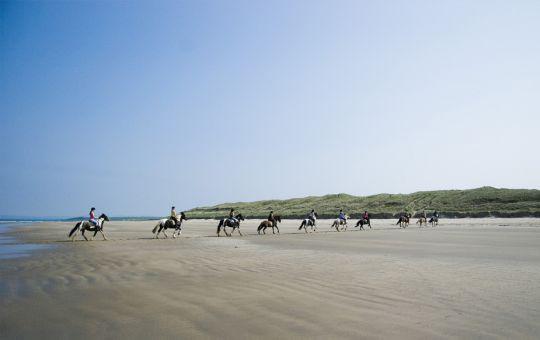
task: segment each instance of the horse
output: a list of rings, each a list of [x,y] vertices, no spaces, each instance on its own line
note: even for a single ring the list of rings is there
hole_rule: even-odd
[[[317,213],[314,213],[314,219],[308,218],[304,219],[298,229],[298,230],[302,230],[300,229],[304,228],[305,232],[308,233],[307,228],[307,227],[311,227],[311,231],[317,231],[316,222],[318,215]]]
[[[400,226],[400,228],[405,228],[409,225],[410,219],[410,214],[406,214],[401,216],[400,216],[396,224]]]
[[[237,228],[240,235],[240,236],[244,236],[243,235],[240,230],[240,222],[245,220],[245,219],[242,214],[239,214],[234,217],[236,221],[233,221],[229,218],[225,219],[221,219],[217,227],[217,236],[220,237],[221,230],[223,230],[226,235],[230,237]],[[226,228],[227,227],[229,227],[233,229],[230,234],[227,233]]]
[[[188,219],[187,218],[183,212],[180,213],[180,218],[177,223],[171,218],[167,218],[159,220],[155,227],[152,229],[152,233],[156,234],[155,238],[157,239],[161,231],[165,236],[165,238],[169,238],[165,232],[166,229],[170,229],[174,228],[175,229],[172,236],[175,238],[181,234],[182,230],[181,226],[183,221]]]
[[[427,221],[426,217],[421,217],[417,220],[416,224],[419,224],[419,227],[422,227],[423,223],[425,225],[427,225]]]
[[[430,218],[429,223],[430,223],[432,227],[438,226],[438,217],[434,216]]]
[[[362,218],[356,223],[355,227],[360,227],[359,230],[365,230],[363,226],[366,225],[368,225],[370,229],[372,229],[369,218],[367,219]]]
[[[103,232],[103,226],[105,221],[110,221],[106,214],[101,214],[98,219],[98,224],[96,227],[91,221],[81,221],[76,224],[69,233],[67,237],[74,241],[77,234],[80,230],[82,233],[82,235],[86,241],[89,241],[85,235],[85,231],[93,231],[94,233],[91,239],[93,240],[97,233],[100,232],[103,237],[103,240],[107,240]]]
[[[266,220],[267,221],[262,221],[258,227],[257,231],[259,235],[261,231],[262,231],[264,235],[266,229],[271,227],[274,235],[275,233],[274,228],[277,229],[278,235],[280,232],[279,233],[278,223],[281,223],[281,219],[279,215],[275,215],[277,216],[274,216],[274,221],[270,221]]]
[[[335,227],[337,232],[341,231],[339,229],[339,226],[343,225],[344,226],[340,229],[343,231],[346,231],[348,225],[347,224],[347,220],[349,219],[349,215],[345,215],[345,219],[344,220],[339,218],[334,220],[331,226],[330,227],[329,231],[333,228]]]

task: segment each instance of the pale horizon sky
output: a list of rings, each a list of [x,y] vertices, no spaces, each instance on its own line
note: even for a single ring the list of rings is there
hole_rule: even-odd
[[[539,127],[540,123],[540,1],[206,1],[104,2],[0,2],[0,215],[85,216],[92,205],[109,215],[166,215],[173,204],[180,210],[220,203],[343,193],[362,195],[446,189],[464,189],[485,186],[540,189]]]

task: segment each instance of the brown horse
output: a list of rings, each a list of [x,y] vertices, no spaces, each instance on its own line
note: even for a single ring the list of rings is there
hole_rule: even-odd
[[[427,221],[426,217],[421,217],[417,220],[416,224],[419,224],[419,227],[422,227],[423,225],[427,226]]]
[[[411,216],[409,213],[408,213],[399,217],[399,218],[396,224],[400,226],[400,228],[406,228],[409,224]]]
[[[274,228],[277,229],[278,235],[280,232],[279,233],[278,223],[281,223],[281,219],[279,215],[275,215],[277,216],[274,216],[274,221],[270,221],[266,220],[267,221],[262,221],[258,227],[257,231],[259,235],[260,234],[262,230],[263,234],[266,234],[265,231],[268,228],[272,228],[273,234],[275,234]]]

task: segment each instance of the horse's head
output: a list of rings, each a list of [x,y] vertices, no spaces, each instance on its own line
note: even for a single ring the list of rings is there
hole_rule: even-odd
[[[244,221],[245,219],[242,214],[240,214],[240,213],[236,215],[236,219],[238,219],[240,221]]]
[[[182,220],[187,220],[187,218],[184,212],[180,212],[181,221]]]
[[[316,218],[319,218],[318,214],[315,212],[314,214]]]
[[[107,215],[103,213],[99,216],[99,219],[103,219],[105,221],[109,221],[109,219]]]
[[[277,222],[281,223],[281,217],[279,215],[275,215],[277,216],[274,216],[274,218]]]

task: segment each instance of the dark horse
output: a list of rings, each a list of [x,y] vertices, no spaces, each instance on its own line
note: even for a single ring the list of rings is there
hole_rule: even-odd
[[[405,214],[401,216],[400,216],[396,224],[400,226],[400,228],[406,228],[409,224],[411,216],[410,214]]]
[[[355,227],[359,227],[359,230],[365,230],[363,226],[366,225],[368,225],[370,229],[372,229],[369,218],[367,219],[362,218],[356,223]]]
[[[299,230],[301,230],[303,227],[306,233],[308,233],[307,228],[307,227],[311,227],[312,232],[313,231],[317,231],[316,220],[318,218],[318,214],[316,213],[314,213],[315,217],[315,219],[308,218],[304,219],[298,229]]]
[[[97,232],[100,232],[104,240],[107,240],[103,232],[103,226],[105,221],[109,221],[109,218],[105,214],[101,214],[98,219],[98,226],[95,226],[92,222],[88,221],[81,221],[76,224],[73,229],[69,232],[68,236],[73,242],[76,236],[79,231],[81,231],[83,236],[85,240],[89,241],[85,235],[85,231],[89,231],[94,232],[92,239],[96,236]]]
[[[166,238],[168,237],[166,233],[165,232],[166,229],[175,229],[172,236],[175,238],[181,234],[182,230],[181,226],[183,221],[188,219],[187,218],[183,212],[180,213],[180,218],[177,223],[171,218],[158,220],[159,221],[154,228],[153,227],[152,233],[156,234],[155,238],[157,239],[159,235],[160,231],[161,233],[162,231]],[[157,230],[157,235],[156,233]]]
[[[221,219],[217,227],[217,236],[220,237],[221,230],[223,230],[227,237],[228,236],[232,236],[233,233],[237,228],[240,235],[240,236],[244,236],[243,235],[240,230],[240,222],[245,220],[242,214],[239,214],[234,217],[236,221],[232,221],[232,220],[228,218],[226,219]],[[227,233],[226,228],[227,227],[229,227],[233,229],[230,234]]]
[[[438,226],[438,217],[436,216],[434,216],[430,218],[429,223],[430,223],[432,227]]]
[[[275,233],[274,228],[277,229],[278,235],[280,232],[279,233],[278,223],[281,223],[281,219],[279,215],[275,215],[277,216],[274,216],[274,221],[271,221],[273,222],[267,220],[261,222],[257,230],[259,235],[262,230],[263,234],[267,234],[265,232],[266,229],[271,227],[274,235]]]

